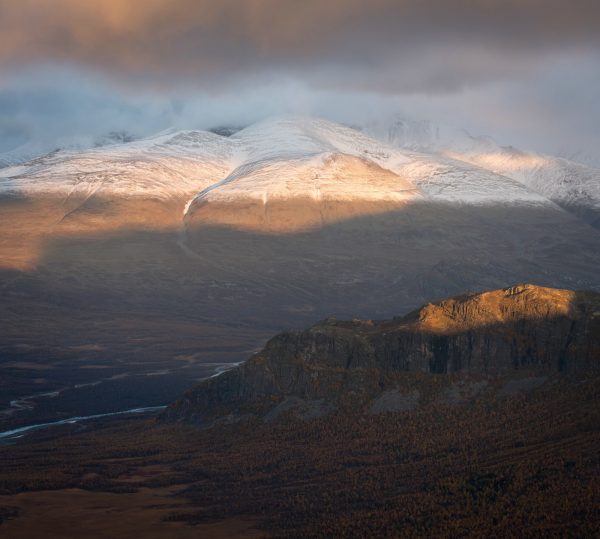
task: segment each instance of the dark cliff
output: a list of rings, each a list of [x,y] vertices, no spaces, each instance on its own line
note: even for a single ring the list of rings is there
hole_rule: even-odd
[[[206,425],[219,421],[236,421],[251,415],[259,415],[268,420],[292,409],[306,418],[321,415],[346,404],[359,405],[372,412],[412,409],[424,396],[423,383],[433,375],[448,374],[441,383],[438,376],[439,393],[449,402],[460,400],[483,389],[491,379],[535,373],[534,383],[556,373],[591,374],[600,372],[600,294],[521,285],[505,289],[451,298],[388,321],[350,321],[326,320],[302,332],[287,332],[276,336],[268,342],[264,349],[241,366],[200,384],[167,409],[161,419],[169,421],[189,421]],[[456,382],[457,377],[468,378],[470,383]]]

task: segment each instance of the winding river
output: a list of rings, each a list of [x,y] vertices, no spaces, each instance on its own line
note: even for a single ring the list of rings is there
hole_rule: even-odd
[[[30,432],[50,427],[68,424],[73,424],[89,420],[114,416],[155,412],[165,409],[166,405],[159,406],[143,407],[109,413],[98,414],[87,416],[78,416],[52,422],[43,423],[30,425],[2,432],[0,432],[0,441],[5,440],[11,440],[19,438]]]
[[[20,438],[29,433],[34,431],[67,424],[73,424],[95,419],[132,414],[152,413],[165,409],[167,405],[140,407],[120,411],[83,416],[77,416],[50,422],[29,425],[5,431],[0,432],[0,442],[8,442]],[[60,395],[62,390],[55,391],[26,396],[11,401],[9,409],[0,410],[0,413],[14,413],[20,410],[30,410],[35,407],[35,400],[46,398],[54,398]],[[207,363],[206,366],[214,368],[214,374],[203,379],[214,378],[241,364],[241,362],[235,363]],[[133,376],[133,373],[126,373],[107,378],[74,386],[76,388],[96,385],[109,380]],[[154,376],[169,374],[169,370],[144,373],[135,373],[135,375]]]

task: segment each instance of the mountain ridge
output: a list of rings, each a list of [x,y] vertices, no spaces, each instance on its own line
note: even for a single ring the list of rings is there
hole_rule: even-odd
[[[600,294],[547,288],[531,285],[518,285],[504,289],[460,296],[427,305],[405,316],[383,321],[363,320],[341,321],[329,318],[301,332],[284,332],[270,339],[263,350],[241,365],[192,389],[163,413],[164,421],[186,421],[206,426],[221,422],[234,422],[258,415],[268,421],[285,412],[296,409],[305,417],[325,415],[349,403],[360,409],[366,407],[374,411],[408,410],[417,406],[422,396],[419,390],[424,375],[459,375],[459,386],[443,384],[447,394],[435,397],[448,399],[460,387],[473,397],[499,377],[517,377],[521,382],[510,380],[502,391],[543,384],[549,376],[559,373],[583,374],[600,372]]]
[[[363,131],[398,148],[428,153],[437,153],[513,179],[561,206],[596,228],[600,227],[600,170],[593,161],[583,162],[515,148],[498,144],[493,138],[485,136],[473,136],[463,129],[457,129],[427,121],[413,121],[398,117],[383,122],[367,124]]]
[[[448,173],[449,162],[440,162],[435,155],[424,156],[402,150],[335,123],[313,118],[282,116],[256,123],[225,138],[208,131],[191,131],[165,132],[149,138],[90,150],[58,152],[24,164],[3,169],[0,175],[0,191],[15,190],[25,193],[46,192],[68,192],[86,187],[129,196],[149,195],[163,197],[202,191],[212,185],[239,184],[241,179],[252,179],[257,173],[270,165],[284,166],[275,175],[267,173],[270,183],[266,184],[267,190],[275,188],[282,177],[294,178],[294,168],[298,163],[313,162],[316,157],[349,156],[373,164],[414,183],[425,196],[439,198],[442,191],[428,188],[436,177]],[[515,197],[542,203],[543,199],[518,184],[508,184],[490,172],[488,182],[496,182],[489,191],[480,193],[480,198],[515,200]],[[458,189],[462,177],[456,174],[452,179]],[[475,169],[467,167],[462,176],[473,174]],[[457,162],[450,164],[461,169],[466,164]],[[245,193],[251,193],[254,186],[249,186]],[[386,188],[393,191],[393,183]],[[509,191],[502,194],[500,187]]]
[[[86,149],[86,144],[67,143],[66,149],[0,169],[0,194],[13,193],[93,196],[148,197],[165,200],[182,198],[187,209],[193,206],[195,196],[207,202],[217,195],[220,200],[275,198],[285,196],[313,196],[319,189],[319,172],[329,159],[360,159],[369,166],[374,165],[413,184],[414,192],[427,199],[475,204],[496,203],[546,204],[551,201],[596,227],[600,213],[600,170],[564,159],[499,145],[491,137],[473,137],[468,132],[424,121],[419,122],[393,117],[380,124],[372,123],[359,130],[317,118],[283,115],[263,120],[241,129],[231,130],[227,138],[212,131],[169,129],[141,140],[112,136],[99,148]],[[395,196],[395,182],[384,183],[383,190],[371,189],[371,181],[356,179],[347,195],[334,189],[329,196],[347,198],[354,191],[354,198],[384,199]],[[345,177],[339,172],[332,177],[337,183]],[[295,181],[308,171],[305,183]]]

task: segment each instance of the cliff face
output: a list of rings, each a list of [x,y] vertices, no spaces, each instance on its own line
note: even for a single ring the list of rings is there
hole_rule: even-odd
[[[407,386],[407,381],[423,375],[463,373],[479,380],[534,371],[540,376],[559,373],[600,373],[600,294],[521,285],[505,289],[453,298],[425,306],[406,316],[387,321],[348,321],[326,320],[302,332],[285,332],[271,339],[263,350],[239,367],[204,382],[170,407],[163,416],[166,420],[187,420],[207,425],[217,420],[236,421],[248,414],[262,415],[268,419],[293,408],[308,417],[326,413],[343,402],[371,403],[371,409],[381,410],[408,409],[419,402],[420,390]],[[457,392],[457,386],[446,387],[446,396]]]

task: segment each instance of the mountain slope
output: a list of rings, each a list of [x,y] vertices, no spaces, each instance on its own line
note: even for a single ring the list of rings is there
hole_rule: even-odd
[[[546,212],[558,223],[566,219],[552,202],[515,180],[446,156],[402,150],[369,137],[359,131],[320,119],[288,116],[265,120],[226,137],[203,131],[168,131],[147,139],[88,150],[56,152],[17,166],[0,169],[0,204],[7,206],[6,218],[14,224],[15,236],[5,241],[18,256],[6,253],[6,260],[16,267],[31,266],[39,255],[40,244],[65,235],[113,233],[131,230],[172,230],[178,234],[177,244],[187,256],[200,257],[197,245],[205,241],[196,237],[208,228],[234,229],[246,232],[281,234],[300,233],[351,220],[408,211],[408,205],[434,204],[424,212],[442,213],[434,205],[447,204],[458,209],[460,205],[523,208],[535,207],[537,213]],[[17,210],[15,200],[24,208]]]
[[[263,121],[225,137],[203,131],[170,131],[144,140],[88,150],[63,150],[0,171],[0,193],[14,192],[29,195],[53,194],[81,202],[92,197],[148,197],[162,200],[185,199],[190,210],[196,197],[203,206],[210,201],[295,198],[319,199],[320,192],[327,191],[325,199],[358,200],[408,200],[415,197],[431,200],[471,203],[547,204],[551,200],[595,224],[600,207],[600,171],[574,162],[499,146],[490,138],[472,137],[466,132],[424,122],[412,122],[396,119],[386,125],[368,126],[364,131],[385,140],[379,141],[356,130],[323,120],[283,115]],[[340,167],[331,166],[333,162],[346,164]]]
[[[226,161],[230,152],[222,137],[208,132],[177,132],[119,145],[114,145],[83,151],[63,151],[42,157],[16,167],[8,167],[0,171],[0,188],[4,191],[10,190],[29,195],[55,194],[59,196],[71,196],[76,193],[133,197],[146,195],[161,198],[184,195],[202,188],[227,171]]]
[[[487,152],[451,153],[452,157],[475,164],[488,170],[508,176],[519,181],[531,189],[545,196],[567,210],[572,212],[586,222],[600,229],[600,169],[596,169],[564,159],[530,153],[523,152],[510,148],[501,148],[495,151]]]
[[[322,120],[296,117],[278,117],[246,128],[229,137],[222,137],[209,132],[193,131],[168,133],[140,141],[79,152],[58,152],[19,166],[2,169],[0,189],[5,192],[11,190],[27,194],[44,193],[71,194],[79,191],[101,195],[174,197],[194,192],[203,197],[207,188],[214,193],[230,190],[229,196],[259,196],[263,193],[292,196],[312,195],[324,180],[335,182],[330,189],[333,197],[340,188],[342,198],[385,198],[393,195],[394,191],[421,187],[422,195],[438,199],[446,199],[443,193],[451,183],[455,195],[470,193],[470,201],[527,200],[540,203],[543,199],[516,183],[494,174],[484,174],[465,164],[399,150],[370,138],[355,130]],[[355,180],[348,186],[348,167],[337,170],[331,166],[332,159],[387,171],[392,174],[378,186],[373,184],[374,175],[355,174]],[[476,197],[472,187],[477,185],[480,189]],[[323,178],[318,174],[323,169]]]
[[[248,349],[260,346],[265,336],[288,327],[301,327],[331,314],[345,318],[386,318],[438,298],[460,293],[508,286],[517,281],[564,288],[600,290],[600,233],[517,181],[445,155],[395,148],[353,129],[322,120],[287,116],[266,120],[226,137],[199,131],[169,131],[147,139],[83,151],[61,152],[0,172],[0,320],[7,333],[1,352],[8,358],[64,357],[72,347],[91,346],[90,356],[103,360],[126,348],[128,357],[177,357],[178,340],[196,339],[195,324],[202,325],[207,358],[214,352],[215,335],[229,334],[233,325],[245,333],[244,344],[226,353],[242,359]],[[122,343],[121,317],[127,318],[133,339]],[[152,315],[162,326],[151,330],[142,321]],[[44,327],[36,323],[36,313],[44,312]],[[157,342],[152,350],[136,343]]]
[[[595,227],[600,227],[600,169],[584,164],[561,158],[519,150],[511,146],[500,146],[491,137],[472,136],[466,131],[424,121],[410,121],[396,117],[385,123],[373,124],[365,127],[366,132],[396,147],[420,152],[440,154],[456,160],[472,164],[485,170],[516,180],[529,189],[553,201]]]

